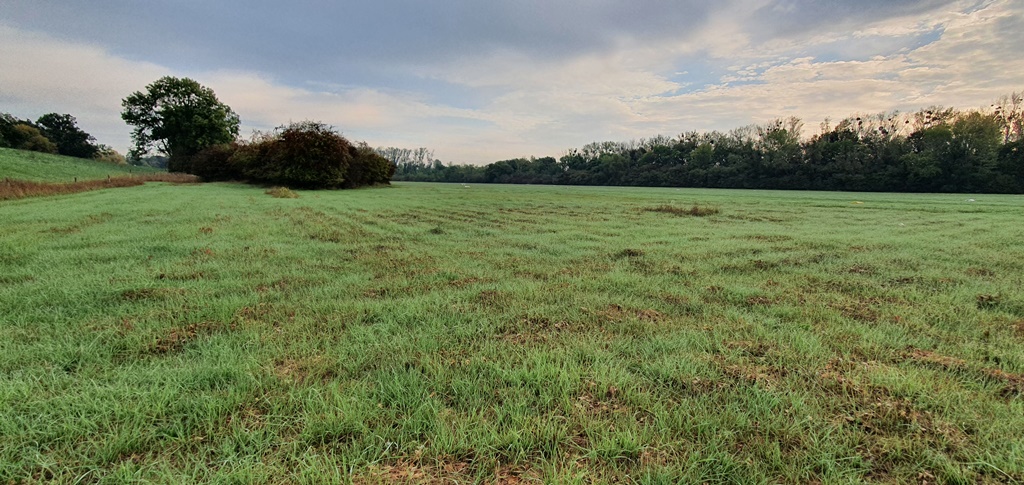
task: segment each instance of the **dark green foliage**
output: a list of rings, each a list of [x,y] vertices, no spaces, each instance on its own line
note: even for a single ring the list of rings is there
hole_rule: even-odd
[[[17,124],[13,126],[11,131],[12,147],[17,149],[54,154],[58,152],[57,146],[42,134],[39,129],[28,124]]]
[[[99,148],[95,143],[95,138],[78,127],[76,118],[69,114],[48,113],[38,119],[36,125],[44,136],[54,143],[57,148],[57,154],[81,158],[93,158],[99,153]]]
[[[558,160],[549,157],[498,161],[485,166],[447,166],[437,161],[401,160],[398,164],[395,180],[482,183],[645,186],[907,192],[1024,193],[1024,152],[1021,143],[1020,95],[1013,96],[1016,103],[1006,102],[992,113],[933,107],[908,115],[893,113],[846,118],[833,127],[825,123],[821,133],[801,142],[801,121],[795,118],[781,119],[764,125],[739,128],[728,132],[684,133],[674,138],[658,137],[627,142],[599,142],[571,150]]]
[[[207,181],[217,181],[230,180],[239,178],[237,172],[230,164],[230,160],[239,148],[239,143],[226,143],[211,146],[188,158],[187,163],[180,164],[181,171],[196,175]]]
[[[355,156],[350,165],[348,172],[348,178],[345,185],[349,187],[367,186],[379,184],[388,184],[394,174],[396,166],[365,143],[361,143],[356,149]]]
[[[273,133],[261,134],[248,143],[223,144],[211,146],[191,157],[183,168],[208,180],[221,180],[236,179],[295,188],[320,189],[349,188],[389,183],[396,166],[364,143],[357,147],[327,125],[320,122],[304,121],[277,128]]]
[[[11,148],[48,153],[57,153],[57,146],[44,135],[34,123],[29,120],[21,120],[7,113],[0,113],[0,147]]]
[[[1002,189],[1000,192],[1007,193],[1019,193],[1024,192],[1024,138],[1016,141],[1004,144],[1000,147],[997,162],[996,172],[997,174],[997,186]]]
[[[13,116],[7,113],[0,113],[0,147],[5,148],[13,148],[12,131],[14,125],[19,123],[19,120]]]
[[[254,181],[291,187],[317,189],[342,187],[346,180],[346,174],[356,151],[355,147],[330,127],[320,122],[305,121],[279,127],[272,136],[256,142],[256,146],[248,147],[249,154],[239,164],[243,175]]]
[[[127,124],[135,126],[132,133],[134,147],[129,153],[129,159],[140,159],[154,148],[169,157],[168,170],[173,171],[185,171],[191,165],[190,158],[203,149],[218,144],[231,143],[238,136],[239,118],[228,106],[220,102],[212,90],[189,78],[178,78],[166,76],[147,86],[145,92],[135,92],[122,101],[123,108],[122,117]]]

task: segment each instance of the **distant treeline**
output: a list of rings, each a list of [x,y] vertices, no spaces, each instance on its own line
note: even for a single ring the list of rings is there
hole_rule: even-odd
[[[95,143],[95,138],[78,127],[76,118],[69,114],[48,113],[36,120],[20,119],[8,113],[0,112],[0,147],[41,152],[102,161],[122,165],[126,163],[124,157],[111,147]]]
[[[1022,134],[1022,94],[1013,93],[987,110],[961,111],[934,107],[909,114],[894,113],[850,117],[835,124],[823,123],[819,134],[802,141],[803,124],[797,117],[721,132],[688,132],[673,138],[662,136],[634,141],[593,143],[558,157],[501,160],[485,166],[449,165],[419,157],[391,160],[398,166],[393,180],[485,183],[592,185],[919,192],[1024,193],[1024,138]]]

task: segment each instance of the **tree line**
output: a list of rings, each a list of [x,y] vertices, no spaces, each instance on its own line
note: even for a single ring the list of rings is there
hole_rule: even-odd
[[[47,113],[35,120],[20,119],[8,113],[0,113],[0,147],[34,151],[102,161],[117,164],[125,164],[125,158],[111,147],[97,143],[94,137],[77,126],[77,119],[69,114]]]
[[[408,149],[389,147],[370,148],[366,143],[352,143],[329,126],[315,121],[292,123],[242,141],[238,137],[240,118],[231,108],[219,101],[213,91],[190,79],[165,77],[124,98],[122,117],[132,128],[133,147],[126,160],[134,164],[165,164],[170,172],[192,173],[208,180],[240,180],[305,188],[344,188],[387,183],[391,180],[484,183],[640,186],[918,192],[1024,193],[1024,92],[1005,96],[984,111],[932,107],[912,113],[895,112],[846,118],[836,123],[824,122],[818,134],[805,140],[802,120],[792,117],[721,132],[687,132],[674,137],[661,136],[624,142],[597,142],[554,156],[507,159],[481,166],[443,164],[426,148]],[[126,159],[79,128],[71,114],[47,113],[34,122],[0,112],[0,146],[123,163]]]
[[[292,122],[267,132],[257,132],[248,140],[239,139],[240,117],[228,106],[219,100],[213,90],[191,79],[165,76],[123,99],[121,118],[132,127],[132,146],[126,158],[109,147],[95,143],[95,138],[78,127],[76,118],[69,114],[48,113],[34,122],[0,112],[0,147],[5,147],[137,165],[149,165],[175,172],[196,175],[205,181],[233,180],[295,188],[322,189],[348,188],[389,183],[397,166],[365,143],[352,143],[330,126],[316,121]],[[403,160],[421,159],[427,154],[398,150],[388,154]]]
[[[724,132],[687,132],[675,137],[660,136],[625,142],[600,142],[569,150],[559,157],[505,159],[483,166],[451,165],[420,159],[398,161],[394,180],[481,183],[587,185],[918,192],[1024,193],[1024,92],[1005,96],[987,110],[957,110],[932,106],[914,113],[889,113],[845,118],[837,123],[824,122],[818,134],[803,140],[803,123],[797,118],[779,119],[763,125],[752,125]]]

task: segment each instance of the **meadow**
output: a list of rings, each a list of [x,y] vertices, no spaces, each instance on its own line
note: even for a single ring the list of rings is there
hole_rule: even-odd
[[[391,188],[297,192],[300,198],[274,198],[260,188],[234,184],[154,184],[0,203],[0,482],[459,483],[1011,483],[1024,481],[1024,196],[613,188],[396,183]]]
[[[39,182],[71,182],[102,179],[120,176],[161,173],[157,169],[124,165],[117,165],[78,158],[7,148],[0,148],[0,182],[5,179],[18,180],[27,180]]]

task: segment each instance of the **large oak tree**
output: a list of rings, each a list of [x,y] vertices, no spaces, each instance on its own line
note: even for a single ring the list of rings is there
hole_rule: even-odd
[[[188,166],[188,158],[210,146],[234,141],[239,132],[239,117],[231,108],[219,101],[212,90],[191,79],[166,76],[147,86],[145,92],[135,92],[122,101],[123,108],[122,117],[125,122],[134,127],[132,134],[134,145],[129,154],[129,159],[138,160],[154,149],[169,157],[168,170],[179,171]]]

